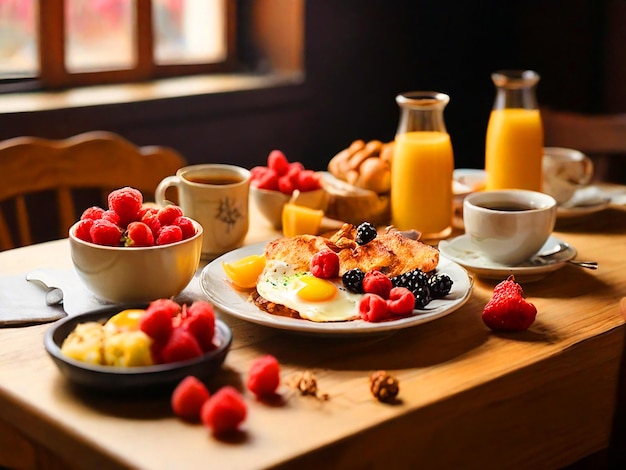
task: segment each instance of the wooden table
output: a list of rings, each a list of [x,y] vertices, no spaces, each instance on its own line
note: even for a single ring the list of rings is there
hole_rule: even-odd
[[[476,279],[472,296],[462,308],[439,320],[383,336],[356,338],[324,338],[298,335],[248,323],[221,314],[234,330],[234,344],[222,371],[210,385],[213,390],[226,383],[240,386],[253,359],[267,353],[277,356],[282,366],[281,403],[264,404],[245,394],[250,411],[240,439],[230,443],[217,440],[202,426],[187,424],[171,415],[167,396],[123,400],[75,392],[66,383],[44,350],[42,338],[49,325],[0,329],[0,465],[36,468],[253,468],[383,467],[458,468],[560,468],[609,446],[615,409],[624,397],[618,379],[626,331],[619,301],[625,296],[626,212],[614,209],[577,219],[569,219],[557,225],[557,236],[577,247],[580,259],[597,260],[601,269],[592,271],[566,265],[540,282],[523,284],[527,296],[538,308],[537,320],[528,332],[497,335],[486,328],[479,317],[496,281]],[[0,274],[19,274],[38,267],[71,267],[67,242],[62,240],[0,253]],[[399,378],[401,403],[394,405],[378,403],[369,392],[369,374],[376,369],[385,369]],[[295,373],[310,369],[316,375],[320,391],[329,395],[327,402],[299,395],[285,384]],[[276,235],[259,220],[253,220],[249,243]]]

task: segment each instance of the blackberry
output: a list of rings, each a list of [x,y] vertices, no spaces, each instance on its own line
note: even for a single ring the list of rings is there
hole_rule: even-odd
[[[428,286],[433,299],[445,297],[450,292],[453,282],[449,276],[445,274],[436,274],[428,279]]]
[[[426,286],[428,285],[428,276],[421,270],[416,268],[401,275],[400,286],[405,287],[410,290],[413,291],[419,287]]]
[[[343,284],[346,289],[351,292],[359,294],[364,293],[362,282],[366,274],[361,270],[357,268],[347,271],[343,274],[342,279]]]
[[[376,229],[374,225],[368,222],[364,222],[357,226],[356,239],[357,244],[362,245],[368,243],[376,238],[377,234]]]
[[[414,295],[415,299],[415,303],[414,308],[417,309],[422,309],[428,305],[432,299],[430,291],[427,285],[423,285],[425,286],[420,286],[416,288],[416,289],[412,291]]]

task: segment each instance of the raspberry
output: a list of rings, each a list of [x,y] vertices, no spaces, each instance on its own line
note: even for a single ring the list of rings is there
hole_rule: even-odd
[[[149,226],[142,222],[134,222],[128,223],[126,235],[125,246],[134,247],[154,246],[154,236]]]
[[[175,220],[179,217],[183,216],[183,211],[178,205],[170,204],[165,207],[160,209],[157,215],[157,217],[162,226],[165,226],[173,224]]]
[[[297,181],[297,189],[303,192],[311,191],[316,190],[321,188],[320,178],[316,172],[312,170],[305,170],[307,169],[301,171],[298,175]]]
[[[289,163],[289,167],[288,174],[289,172],[292,176],[296,175],[305,169],[303,164],[300,162],[291,162],[293,163]]]
[[[143,197],[140,191],[134,188],[128,187],[124,187],[108,193],[108,207],[120,216],[120,225],[125,227],[129,223],[137,219],[137,212],[141,209],[143,202]]]
[[[395,287],[390,290],[389,297],[386,302],[388,313],[394,316],[404,316],[410,314],[413,310],[415,302],[414,294],[406,288],[402,287]]]
[[[151,211],[146,212],[142,217],[140,221],[146,224],[151,230],[153,234],[153,238],[156,239],[160,230],[162,226],[158,219],[158,209],[157,212]]]
[[[362,283],[365,275],[365,273],[358,268],[354,268],[345,272],[342,277],[342,282],[345,288],[349,291],[355,293],[362,293],[364,292]]]
[[[281,193],[291,195],[296,188],[297,190],[297,182],[293,181],[289,174],[284,175],[278,178],[278,188]]]
[[[116,225],[120,226],[120,217],[115,211],[111,210],[107,210],[105,211],[104,211],[101,218],[109,221]]]
[[[185,329],[193,335],[204,352],[206,352],[214,348],[213,342],[215,331],[215,315],[213,307],[210,303],[201,301],[196,301],[191,306],[186,309],[187,317],[183,319],[182,324]]]
[[[210,427],[215,435],[220,435],[229,432],[236,431],[241,423],[245,420],[247,413],[247,408],[242,396],[233,386],[224,386],[209,398],[203,405],[201,409],[201,419],[205,426]]]
[[[159,310],[165,310],[170,316],[172,318],[179,314],[181,310],[181,306],[176,302],[170,299],[158,299],[151,302],[148,306],[146,310],[148,311]]]
[[[393,286],[391,280],[381,272],[377,270],[372,270],[365,274],[362,283],[363,291],[366,293],[373,293],[379,295],[384,299],[388,299],[389,293]]]
[[[495,286],[492,298],[485,306],[482,313],[482,320],[489,328],[495,331],[521,331],[526,330],[534,323],[537,312],[536,307],[525,299],[521,286],[514,281],[514,276],[508,276],[510,277]]]
[[[182,328],[174,328],[171,333],[161,352],[162,362],[169,363],[188,360],[201,356],[203,352],[195,337],[189,332]]]
[[[141,221],[146,214],[157,214],[159,209],[155,207],[147,205],[143,205],[140,209],[137,214],[137,219]]]
[[[257,175],[252,179],[251,177],[251,184],[256,187],[260,189],[268,190],[277,191],[279,190],[278,181],[278,177],[277,173],[273,170],[268,168],[262,167],[256,167],[264,169],[262,171],[258,171],[258,175]]]
[[[187,376],[177,385],[172,394],[171,399],[171,406],[175,414],[181,418],[188,421],[200,421],[200,413],[202,406],[209,398],[210,394],[203,382],[193,376]]]
[[[453,282],[449,276],[445,274],[436,274],[428,279],[428,285],[432,298],[435,299],[444,297],[449,294],[452,286]]]
[[[330,250],[324,250],[317,253],[311,258],[310,267],[310,272],[316,277],[324,279],[328,279],[337,277],[339,272],[339,258],[337,254]]]
[[[88,242],[93,242],[90,234],[90,230],[93,224],[94,220],[87,218],[79,221],[76,227],[74,232],[75,236],[81,240]]]
[[[105,219],[100,219],[94,221],[90,229],[90,235],[93,243],[100,245],[113,246],[119,246],[121,242],[121,231],[117,225]]]
[[[271,395],[275,393],[280,383],[280,367],[276,358],[271,355],[265,355],[255,360],[249,369],[247,383],[247,388],[258,397],[267,396]]]
[[[267,161],[267,166],[274,171],[275,171],[278,176],[286,175],[290,167],[289,163],[286,157],[282,151],[278,150],[273,150],[269,155]]]
[[[181,228],[182,234],[183,239],[187,239],[192,237],[196,234],[196,229],[192,221],[188,217],[182,216],[175,219],[173,223]]]
[[[172,323],[172,315],[166,306],[156,305],[155,306],[153,301],[148,307],[140,319],[139,326],[140,330],[157,342],[162,343],[166,342],[172,333],[173,328]]]
[[[90,219],[93,220],[97,220],[102,218],[103,214],[106,211],[102,208],[97,206],[93,206],[91,207],[86,209],[81,215],[80,220]]]
[[[357,226],[356,238],[355,241],[360,245],[366,244],[375,239],[377,235],[377,232],[375,226],[368,222],[364,222]]]
[[[369,322],[377,322],[388,318],[387,302],[383,298],[376,294],[366,293],[360,301],[359,304],[359,314],[362,319]]]
[[[179,226],[175,225],[166,225],[161,228],[157,237],[156,242],[157,245],[164,245],[174,243],[182,240],[182,230]]]

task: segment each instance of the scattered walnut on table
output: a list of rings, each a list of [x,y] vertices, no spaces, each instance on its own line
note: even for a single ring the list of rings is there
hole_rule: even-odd
[[[385,371],[380,370],[371,374],[370,379],[370,390],[374,397],[378,400],[385,403],[390,403],[394,402],[399,392],[399,382],[395,377],[390,375]]]
[[[312,396],[324,401],[329,399],[329,394],[319,394],[317,383],[317,379],[311,371],[307,370],[295,373],[287,383],[288,386],[299,391],[302,396]]]

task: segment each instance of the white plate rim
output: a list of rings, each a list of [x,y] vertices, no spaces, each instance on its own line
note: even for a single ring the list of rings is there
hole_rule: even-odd
[[[569,244],[570,249],[552,262],[544,265],[523,265],[519,266],[505,265],[487,260],[483,258],[476,261],[462,257],[454,252],[459,249],[456,245],[469,242],[469,237],[466,233],[451,239],[440,241],[439,246],[440,252],[450,259],[478,275],[496,278],[512,274],[516,275],[527,275],[546,274],[557,270],[564,266],[566,262],[574,258],[577,254],[577,250]],[[540,251],[544,251],[557,244],[566,242],[554,236],[550,236]]]
[[[441,318],[455,311],[465,304],[471,295],[473,284],[473,278],[464,267],[444,256],[440,256],[438,270],[449,275],[453,281],[452,290],[446,298],[431,301],[428,312],[385,322],[367,322],[359,319],[345,322],[332,322],[318,323],[306,320],[277,316],[262,311],[247,300],[248,293],[236,290],[230,283],[222,267],[222,261],[231,262],[253,254],[262,254],[267,242],[262,242],[236,249],[217,258],[204,267],[200,275],[200,288],[217,309],[234,317],[265,326],[293,332],[328,336],[343,335],[363,335],[384,333],[415,326]]]

